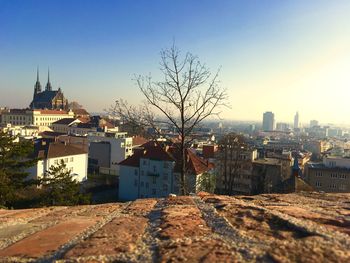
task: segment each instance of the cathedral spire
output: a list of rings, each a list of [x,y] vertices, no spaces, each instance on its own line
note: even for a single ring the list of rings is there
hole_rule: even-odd
[[[46,91],[52,91],[52,87],[50,81],[50,77],[49,68],[48,71],[48,81],[45,88]]]
[[[39,67],[37,67],[37,78],[36,82],[34,86],[34,98],[36,95],[37,94],[41,92],[41,85],[39,79]]]

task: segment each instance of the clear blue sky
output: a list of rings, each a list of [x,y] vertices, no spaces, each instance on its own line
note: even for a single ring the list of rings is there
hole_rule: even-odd
[[[344,0],[298,0],[282,1],[278,0],[208,1],[166,1],[138,0],[132,1],[76,1],[61,1],[0,0],[0,106],[27,107],[31,101],[37,65],[39,66],[41,85],[46,85],[48,67],[50,67],[51,79],[54,88],[61,87],[68,99],[78,101],[91,111],[100,111],[109,106],[116,98],[124,98],[136,103],[143,100],[132,79],[134,74],[158,74],[159,50],[170,46],[174,38],[180,49],[194,53],[214,71],[222,65],[221,82],[229,91],[232,109],[225,111],[223,117],[234,119],[260,120],[264,111],[274,111],[277,119],[291,122],[297,109],[303,122],[315,119],[326,122],[349,122],[350,110],[348,99],[350,92],[350,1]]]

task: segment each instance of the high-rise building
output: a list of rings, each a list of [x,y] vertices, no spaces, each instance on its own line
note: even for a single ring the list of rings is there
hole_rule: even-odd
[[[299,114],[297,111],[294,117],[294,129],[298,129],[299,127]]]
[[[317,120],[311,120],[310,123],[310,128],[312,128],[319,125]]]
[[[289,124],[287,123],[277,122],[276,125],[276,130],[278,131],[282,131],[284,132],[289,130]]]
[[[275,120],[274,119],[274,113],[270,112],[265,112],[263,115],[263,126],[262,124],[263,131],[273,131],[274,129]]]

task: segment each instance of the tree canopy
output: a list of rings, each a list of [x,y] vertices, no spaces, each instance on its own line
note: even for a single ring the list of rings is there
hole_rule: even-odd
[[[13,136],[0,130],[0,206],[10,207],[16,198],[16,193],[18,190],[23,188],[26,184],[24,180],[28,175],[27,169],[35,164],[37,161],[36,159],[28,158],[33,151],[33,145],[31,141],[21,141],[17,142],[17,136]]]

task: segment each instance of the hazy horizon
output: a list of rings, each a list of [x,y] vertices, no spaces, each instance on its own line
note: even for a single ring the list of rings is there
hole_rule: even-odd
[[[50,67],[50,79],[54,89],[61,87],[66,97],[71,101],[77,101],[91,112],[101,112],[119,98],[126,99],[133,103],[138,103],[143,99],[133,80],[134,74],[152,74],[156,80],[159,75],[160,50],[171,46],[174,38],[177,45],[184,53],[188,51],[196,55],[214,72],[221,66],[220,80],[223,87],[227,88],[232,108],[223,110],[222,117],[226,119],[260,121],[264,111],[274,111],[276,121],[292,123],[296,110],[300,115],[300,123],[307,123],[314,118],[322,123],[349,124],[350,109],[348,102],[350,83],[350,1],[297,0],[293,1],[175,1],[34,1],[0,0],[0,106],[27,107],[32,99],[37,67],[39,65],[41,86],[45,86],[47,79],[47,68]]]

